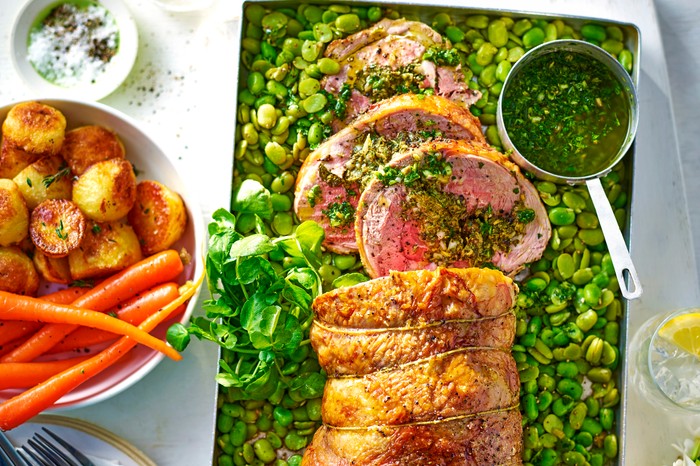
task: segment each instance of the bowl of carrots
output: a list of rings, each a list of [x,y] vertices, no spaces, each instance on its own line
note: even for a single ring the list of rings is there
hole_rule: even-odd
[[[2,139],[0,143],[0,429],[9,430],[43,410],[82,407],[109,398],[139,381],[166,356],[176,360],[182,357],[164,341],[168,326],[177,321],[187,323],[194,311],[203,275],[202,251],[205,235],[199,204],[167,154],[131,118],[103,104],[71,100],[41,99],[1,106]]]

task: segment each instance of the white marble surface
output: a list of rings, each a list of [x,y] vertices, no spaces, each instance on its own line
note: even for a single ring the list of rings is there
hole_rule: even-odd
[[[700,179],[700,147],[695,140],[700,129],[700,46],[700,2],[693,0],[656,0],[657,13],[667,62],[674,111],[676,131],[678,139],[687,196],[689,213],[695,247],[696,262],[700,268]]]
[[[630,304],[629,326],[632,333],[648,317],[661,310],[700,303],[696,263],[691,240],[700,234],[700,206],[695,204],[700,186],[695,182],[700,166],[693,138],[697,125],[699,91],[697,42],[700,13],[695,0],[658,0],[658,20],[654,0],[544,0],[527,5],[528,10],[614,19],[638,24],[643,36],[640,82],[641,117],[638,138],[631,240],[633,258],[645,288],[645,297]],[[135,15],[141,34],[139,57],[132,74],[118,91],[102,101],[142,121],[160,143],[169,148],[173,158],[200,196],[205,220],[215,208],[227,205],[233,117],[233,76],[236,24],[232,20],[235,4],[229,0],[220,0],[205,14],[167,14],[147,0],[125,0]],[[100,424],[137,445],[161,465],[206,465],[211,459],[213,419],[213,375],[216,363],[213,346],[194,343],[181,363],[164,362],[138,384],[114,398],[94,406],[65,413]],[[624,457],[629,465],[665,464],[672,455],[671,443],[687,432],[687,420],[656,411],[637,396],[633,389],[623,395],[628,412]],[[36,97],[18,81],[9,62],[9,30],[17,0],[0,0],[0,102]],[[463,0],[460,4],[484,8],[525,9],[519,0]],[[693,218],[689,219],[684,193],[687,186]],[[671,104],[676,105],[675,127]],[[676,131],[682,154],[679,158]],[[670,85],[666,63],[670,63]],[[420,3],[446,3],[428,0]]]

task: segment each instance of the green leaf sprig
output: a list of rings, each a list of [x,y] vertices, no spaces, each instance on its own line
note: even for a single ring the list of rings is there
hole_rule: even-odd
[[[238,399],[265,399],[283,388],[299,390],[308,395],[321,395],[326,378],[318,372],[294,375],[284,373],[283,368],[287,362],[296,362],[308,353],[308,332],[313,319],[312,302],[322,291],[322,280],[317,271],[322,264],[321,245],[325,232],[319,225],[311,221],[300,224],[291,235],[271,238],[263,219],[271,218],[272,210],[269,192],[256,181],[246,180],[234,195],[233,213],[223,209],[217,210],[208,228],[210,236],[206,261],[208,285],[212,298],[203,304],[207,317],[195,317],[188,327],[179,324],[173,325],[168,332],[168,342],[180,351],[190,342],[190,335],[219,344],[228,356],[220,361],[221,370],[216,380]],[[242,215],[255,217],[255,229],[246,237],[236,230],[236,225]],[[290,257],[296,265],[285,269],[275,260]]]

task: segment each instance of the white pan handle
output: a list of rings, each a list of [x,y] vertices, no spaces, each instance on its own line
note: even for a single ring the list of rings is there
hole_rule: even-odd
[[[590,196],[596,210],[601,228],[605,238],[619,284],[622,295],[628,300],[635,299],[641,296],[642,292],[642,287],[637,275],[636,271],[623,236],[613,212],[612,208],[601,184],[600,179],[595,178],[586,181]],[[627,272],[630,288],[625,277],[625,272]]]

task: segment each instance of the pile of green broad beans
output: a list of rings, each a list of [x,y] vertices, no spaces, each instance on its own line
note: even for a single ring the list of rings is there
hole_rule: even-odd
[[[440,13],[419,18],[380,6],[320,5],[302,4],[293,8],[279,8],[266,4],[248,4],[244,13],[234,163],[234,191],[246,178],[261,182],[272,194],[273,216],[265,225],[273,235],[290,235],[298,222],[292,211],[294,184],[299,168],[310,152],[332,133],[330,125],[342,102],[321,90],[321,78],[339,72],[339,63],[323,56],[327,43],[359,31],[384,18],[421,20],[432,26],[461,53],[462,65],[471,87],[483,95],[470,109],[482,121],[489,144],[501,148],[495,122],[497,100],[510,67],[529,49],[544,42],[562,38],[582,39],[595,43],[614,55],[630,73],[634,62],[621,28],[588,23],[579,28],[560,20]],[[592,203],[585,186],[570,187],[534,180],[552,223],[553,235],[542,259],[530,265],[529,275],[521,281],[516,307],[517,327],[513,353],[520,372],[524,441],[523,460],[526,465],[602,465],[614,461],[618,454],[616,414],[620,399],[618,367],[622,306],[618,285]],[[278,391],[268,399],[241,401],[222,387],[219,399],[217,461],[220,466],[252,464],[297,465],[320,422],[320,398],[307,399],[290,389]],[[328,291],[339,276],[362,271],[358,256],[324,253],[320,274]],[[602,181],[621,225],[625,223],[627,202],[625,170],[621,164]],[[306,344],[286,371],[321,371],[315,355]],[[236,226],[243,235],[253,230],[253,222],[239,221]],[[294,258],[280,258],[280,267],[292,267]]]

